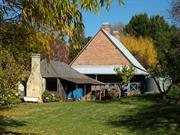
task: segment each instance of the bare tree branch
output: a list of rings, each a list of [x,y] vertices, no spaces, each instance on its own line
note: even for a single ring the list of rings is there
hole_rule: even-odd
[[[178,26],[179,24],[180,26],[180,0],[172,0],[171,5],[170,14],[173,19],[174,19]]]

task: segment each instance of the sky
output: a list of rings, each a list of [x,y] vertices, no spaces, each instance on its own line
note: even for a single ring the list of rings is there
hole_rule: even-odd
[[[171,23],[170,17],[169,16],[168,11],[170,7],[170,0],[125,0],[125,5],[120,6],[118,0],[113,0],[113,3],[112,1],[110,9],[108,12],[106,9],[102,8],[100,9],[100,13],[99,15],[94,13],[84,12],[83,13],[83,19],[85,27],[85,35],[88,36],[94,36],[100,28],[103,22],[104,23],[109,23],[112,25],[117,23],[120,22],[124,24],[127,24],[130,20],[132,16],[137,14],[144,13],[146,12],[149,16],[158,15],[164,16],[165,19],[170,23]]]

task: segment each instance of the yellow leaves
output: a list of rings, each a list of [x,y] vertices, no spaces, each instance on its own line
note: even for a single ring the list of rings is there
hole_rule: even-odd
[[[51,52],[50,41],[55,39],[56,37],[54,35],[50,34],[37,32],[36,35],[36,44],[44,46],[43,47],[45,51],[46,49],[47,53],[50,53]]]
[[[30,27],[26,26],[26,30],[27,30],[29,34],[28,33],[28,37],[27,40],[28,38],[27,45],[31,46],[30,47],[30,48],[34,48],[36,46],[40,46],[41,49],[42,47],[45,51],[50,52],[51,50],[50,44],[50,40],[52,40],[56,38],[54,34],[46,33],[39,32],[36,30]]]
[[[72,26],[73,24],[73,28],[76,24],[84,23],[82,21],[82,12],[83,10],[92,12],[97,13],[99,13],[100,9],[100,7],[104,7],[108,10],[112,1],[113,0],[72,0],[62,0],[64,1],[58,0],[47,0],[49,1],[41,0],[35,1],[31,0],[27,0],[22,2],[22,14],[23,22],[41,31],[42,32],[51,33],[55,31],[60,35],[65,38],[65,36],[69,36],[71,39],[72,33]],[[122,5],[123,1],[124,0],[118,0]]]
[[[6,1],[2,8],[8,8],[4,11],[11,13],[7,16],[14,17],[10,15],[14,13],[17,14],[15,9],[16,9],[18,5],[18,9],[23,9],[19,13],[22,17],[19,21],[20,23],[24,23],[25,25],[32,26],[33,28],[38,30],[42,32],[47,32],[51,33],[55,31],[61,36],[69,36],[69,37],[73,36],[71,31],[71,25],[76,26],[74,25],[83,23],[82,17],[82,13],[84,10],[90,12],[99,13],[101,7],[103,7],[107,9],[109,9],[110,5],[112,2],[112,0],[24,0],[19,2],[18,0],[13,0],[13,2],[11,1]],[[120,4],[122,4],[124,0],[119,0]],[[65,35],[61,34],[63,33],[67,33]]]
[[[122,83],[122,85],[127,84],[129,84],[127,83],[131,80],[135,73],[135,67],[133,65],[127,66],[126,65],[122,67],[115,67],[114,70],[118,76],[122,77],[121,85]]]
[[[132,36],[127,35],[129,36],[121,36],[120,41],[121,39],[121,41],[127,48],[137,59],[138,61],[146,67],[151,68],[155,68],[155,67],[158,63],[157,56],[157,52],[155,47],[154,46],[153,42],[151,38],[145,38],[141,37],[137,38]]]
[[[0,60],[0,85],[2,90],[16,90],[17,86],[17,82],[23,77],[23,73],[22,72],[24,68],[24,66],[23,65],[19,65],[15,60],[14,58],[7,49],[3,48],[0,44],[0,57],[1,55]]]
[[[81,45],[77,44],[74,44],[73,47],[75,50],[80,49],[81,49]]]
[[[119,0],[119,4],[122,5],[124,5],[125,4],[125,0]]]
[[[27,14],[26,14],[25,10],[22,10],[22,16],[26,18],[27,18]]]

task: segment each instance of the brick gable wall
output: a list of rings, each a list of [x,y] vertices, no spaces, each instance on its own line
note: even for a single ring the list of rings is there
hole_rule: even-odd
[[[116,47],[106,36],[102,31],[99,31],[99,32],[96,36],[90,43],[83,51],[79,56],[73,63],[72,66],[79,65],[122,65],[129,65],[130,63],[127,59]]]

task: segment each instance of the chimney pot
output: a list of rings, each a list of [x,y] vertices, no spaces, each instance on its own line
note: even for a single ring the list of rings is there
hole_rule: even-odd
[[[120,40],[120,35],[119,31],[113,31],[112,35],[117,39]]]
[[[108,33],[111,34],[112,28],[110,24],[108,23],[103,23],[101,28]]]

